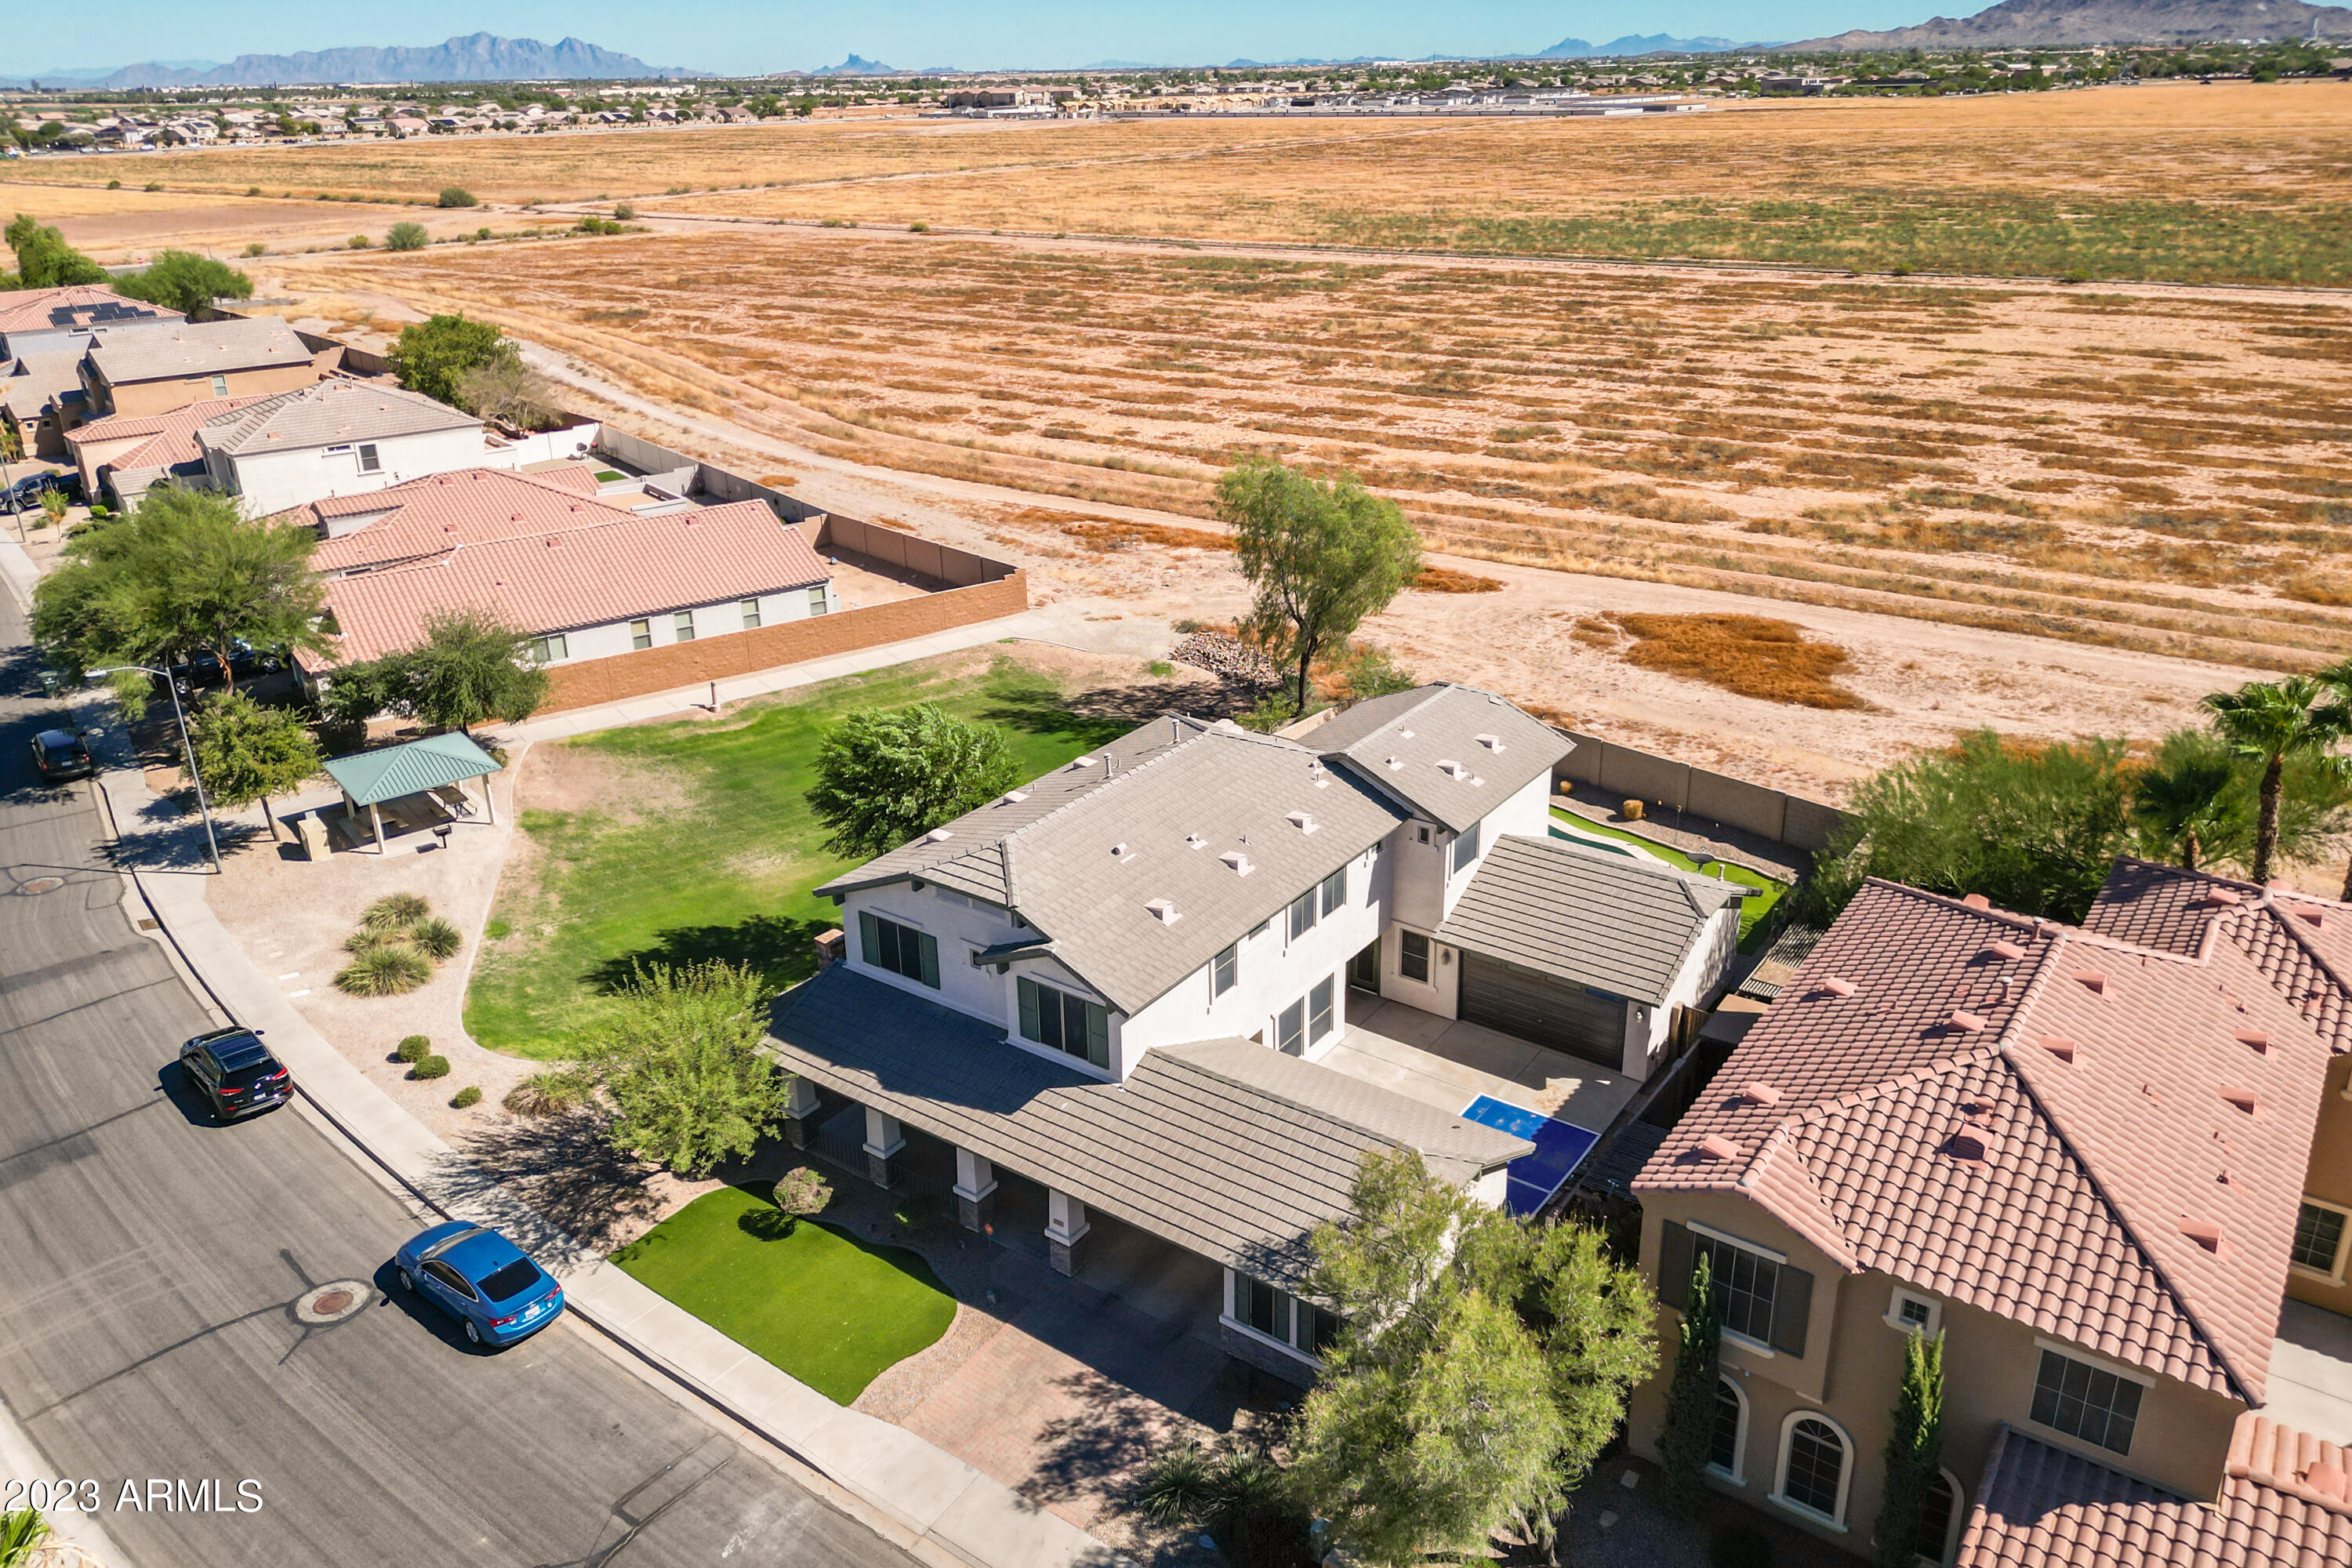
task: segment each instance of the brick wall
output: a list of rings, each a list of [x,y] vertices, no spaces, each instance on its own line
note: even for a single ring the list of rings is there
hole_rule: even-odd
[[[602,704],[910,639],[1021,613],[1027,607],[1025,571],[1001,580],[812,617],[790,620],[744,632],[725,634],[551,668],[548,711]]]

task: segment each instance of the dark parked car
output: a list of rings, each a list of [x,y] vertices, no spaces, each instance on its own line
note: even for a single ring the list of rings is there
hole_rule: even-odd
[[[553,1322],[565,1305],[562,1287],[498,1231],[458,1221],[449,1221],[425,1230],[402,1246],[393,1259],[403,1288],[423,1294],[459,1321],[473,1343],[502,1346],[515,1342]]]
[[[78,472],[30,474],[16,481],[5,493],[5,509],[12,512],[38,509],[44,492],[52,489],[63,492],[68,502],[80,500],[80,477]]]
[[[257,1030],[234,1026],[199,1036],[183,1044],[178,1060],[189,1084],[207,1098],[216,1116],[224,1122],[283,1103],[293,1092],[289,1072],[261,1042]]]
[[[37,734],[30,743],[33,761],[44,783],[55,783],[94,776],[99,769],[83,739],[68,731],[48,730]]]
[[[194,651],[184,660],[172,666],[173,676],[184,696],[193,689],[213,685],[221,679],[220,658],[215,651],[208,648]],[[242,680],[280,669],[282,662],[275,654],[257,648],[239,638],[231,644],[230,670],[235,679]]]

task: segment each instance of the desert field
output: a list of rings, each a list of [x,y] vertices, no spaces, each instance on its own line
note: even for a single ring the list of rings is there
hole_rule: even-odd
[[[238,258],[255,244],[272,253],[344,247],[352,234],[363,233],[379,245],[393,223],[420,221],[436,240],[475,232],[489,216],[474,210],[444,211],[374,202],[328,202],[138,189],[126,180],[124,188],[16,182],[0,185],[0,200],[11,212],[28,211],[65,232],[70,243],[101,263],[143,261],[165,248],[189,249],[226,258]],[[503,232],[530,226],[507,213],[492,219]],[[129,171],[134,178],[150,172],[142,163]],[[550,226],[566,226],[565,221],[550,219]]]
[[[2352,425],[2352,300],[2225,291],[1978,286],[1429,258],[1374,264],[1066,241],[980,242],[919,235],[769,228],[546,244],[387,257],[314,258],[288,279],[317,297],[392,295],[421,308],[468,308],[669,404],[711,411],[831,457],[1083,500],[1202,516],[1216,472],[1244,452],[1353,473],[1402,501],[1433,541],[1459,554],[1673,582],[2263,666],[2300,667],[2352,651],[2352,484],[2339,460]]]

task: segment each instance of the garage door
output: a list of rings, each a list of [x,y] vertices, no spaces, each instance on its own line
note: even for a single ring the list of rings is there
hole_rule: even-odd
[[[1614,1069],[1622,1069],[1627,1006],[1622,1000],[1597,995],[1578,985],[1464,951],[1458,1016]]]

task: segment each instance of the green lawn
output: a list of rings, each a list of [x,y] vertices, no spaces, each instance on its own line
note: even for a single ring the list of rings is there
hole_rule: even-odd
[[[1637,845],[1671,865],[1692,873],[1712,876],[1719,865],[1728,879],[1757,889],[1759,895],[1743,900],[1739,935],[1742,951],[1749,950],[1752,934],[1788,889],[1788,885],[1774,880],[1741,865],[1714,860],[1697,861],[1674,847],[1634,833],[1598,823],[1555,806],[1551,809],[1554,817],[1581,832]]]
[[[767,1184],[719,1189],[696,1200],[611,1258],[625,1272],[800,1381],[846,1406],[884,1370],[939,1340],[953,1321],[957,1304],[921,1257],[907,1248],[875,1247],[821,1222],[803,1220],[779,1237]]]
[[[936,661],[855,676],[747,708],[721,721],[687,720],[623,728],[562,743],[600,751],[685,792],[686,806],[628,822],[625,812],[523,810],[520,825],[545,855],[502,888],[467,998],[464,1021],[472,1037],[490,1048],[540,1059],[561,1059],[635,963],[715,959],[754,963],[780,988],[814,969],[810,938],[836,922],[838,910],[810,891],[849,864],[821,848],[824,834],[805,804],[815,751],[827,726],[847,712],[933,700],[958,715],[1002,729],[1024,779],[1044,773],[1132,726],[1074,714],[1061,688],[1050,678],[1002,658],[983,678],[948,676]]]

